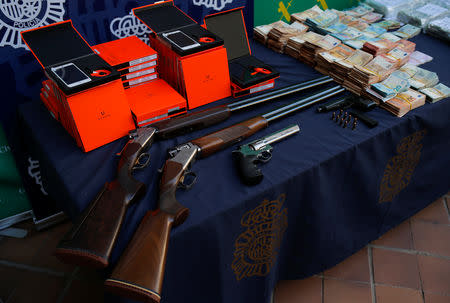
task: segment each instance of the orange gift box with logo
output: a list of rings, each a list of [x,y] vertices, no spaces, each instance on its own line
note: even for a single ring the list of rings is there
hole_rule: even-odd
[[[59,121],[74,138],[83,151],[87,152],[124,136],[131,130],[135,128],[131,113],[121,81],[119,72],[94,52],[90,46],[73,26],[71,20],[69,20],[22,32],[22,38],[44,69],[47,76],[53,85],[52,108],[58,109]]]
[[[231,94],[227,54],[220,37],[206,30],[174,5],[173,1],[164,1],[133,9],[133,14],[153,31],[149,35],[151,45],[159,54],[158,72],[161,78],[165,80],[187,100],[188,108],[192,109],[232,95]]]

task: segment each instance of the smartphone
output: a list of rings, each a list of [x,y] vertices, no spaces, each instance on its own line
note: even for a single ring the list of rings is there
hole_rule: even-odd
[[[163,33],[163,36],[169,41],[183,50],[186,50],[200,46],[200,44],[196,41],[179,30],[176,31],[168,33]]]
[[[91,78],[87,75],[73,63],[70,63],[51,68],[51,71],[68,87],[74,87],[82,84],[91,81]]]

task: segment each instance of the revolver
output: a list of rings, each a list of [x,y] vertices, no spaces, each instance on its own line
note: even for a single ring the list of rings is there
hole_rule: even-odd
[[[280,141],[289,136],[297,133],[301,130],[298,125],[292,125],[288,127],[271,134],[265,137],[256,140],[244,145],[242,145],[236,150],[231,153],[234,159],[238,173],[243,183],[247,185],[257,185],[263,180],[263,172],[257,167],[257,163],[267,163],[272,157],[272,152],[273,148],[270,144]]]

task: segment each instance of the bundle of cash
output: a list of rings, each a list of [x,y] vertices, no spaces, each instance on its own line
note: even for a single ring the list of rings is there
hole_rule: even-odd
[[[416,89],[420,89],[435,86],[439,81],[438,75],[436,73],[417,67],[417,70],[414,75],[409,80],[411,87],[415,88]]]
[[[348,75],[355,65],[356,66],[360,66],[360,67],[364,66],[373,59],[373,56],[366,52],[359,50],[355,50],[355,51],[352,55],[345,59],[334,62],[333,67],[336,76],[337,75],[343,79]]]
[[[374,41],[369,41],[365,43],[364,44],[362,50],[367,52],[375,56],[386,53],[393,49],[395,47],[396,47],[397,43],[386,39],[380,39],[382,40]]]
[[[382,39],[386,39],[393,42],[397,42],[397,41],[401,40],[401,38],[397,36],[387,32],[383,34],[378,37],[378,38]]]
[[[386,19],[396,19],[397,15],[400,10],[412,7],[417,1],[415,0],[367,0],[366,3],[367,4],[374,8],[376,12],[383,14]]]
[[[383,55],[377,56],[364,66],[354,66],[354,67],[348,76],[350,81],[354,82],[358,86],[364,89],[372,84],[383,80],[391,74],[397,67],[396,62],[389,58]]]
[[[321,52],[317,54],[315,59],[316,61],[316,69],[324,74],[328,74],[333,76],[337,82],[342,83],[344,79],[345,75],[341,76],[341,75],[333,75],[334,71],[334,63],[338,62],[347,58],[353,54],[354,51],[355,50],[345,45],[341,44],[327,52]]]
[[[292,14],[291,15],[291,20],[292,22],[296,21],[301,22],[305,22],[307,18],[313,18],[317,16],[323,12],[323,10],[317,5],[316,5],[311,8],[305,11]]]
[[[406,40],[402,39],[396,42],[397,43],[396,48],[398,48],[409,53],[411,53],[415,51],[416,44],[413,42]]]
[[[418,66],[431,61],[433,60],[433,57],[419,51],[414,51],[410,56],[408,62],[408,64]]]
[[[376,37],[367,36],[364,34],[353,40],[345,40],[344,43],[349,46],[356,49],[362,49],[365,43],[368,42],[375,42],[381,39],[378,38]]]
[[[426,28],[426,32],[431,35],[450,41],[450,17],[446,17],[437,19],[429,23]]]
[[[441,83],[440,83],[435,86],[427,88],[421,89],[420,92],[421,92],[427,96],[427,101],[431,103],[434,103],[450,96],[450,88],[445,85]]]
[[[300,51],[302,47],[305,42],[306,41],[302,39],[303,35],[298,35],[300,36],[290,37],[288,41],[285,48],[285,53],[294,58],[298,59],[300,52]]]
[[[394,97],[399,93],[407,90],[410,86],[408,79],[409,78],[408,74],[397,70],[395,71],[384,80],[380,82],[371,85],[371,89],[377,93],[381,96],[383,101],[390,99]]]
[[[354,21],[346,24],[348,25],[348,26],[356,29],[360,31],[364,31],[368,26],[369,28],[369,24],[364,21],[363,20],[358,18]]]
[[[342,41],[351,40],[353,40],[363,35],[363,33],[355,28],[349,27],[348,28],[341,32],[336,34],[332,33],[331,35],[338,39]]]
[[[345,16],[340,16],[339,21],[340,23],[347,24],[347,25],[353,22],[355,22],[359,19],[349,15],[343,15]]]
[[[410,78],[414,77],[414,76],[419,69],[417,66],[412,65],[408,63],[399,68],[399,71],[405,72],[409,77]]]
[[[268,38],[279,42],[287,43],[287,40],[291,37],[293,37],[302,34],[307,31],[308,27],[298,22],[295,22],[291,24],[286,26],[275,26],[270,30],[268,34]]]
[[[395,31],[392,33],[404,39],[409,39],[421,33],[421,28],[408,24],[406,24],[396,31]]]
[[[370,37],[378,37],[383,34],[387,32],[387,30],[381,27],[374,25],[369,25],[363,32],[363,34]]]
[[[321,52],[330,50],[334,48],[340,44],[340,40],[337,39],[329,35],[327,35],[317,40],[313,40],[303,39],[306,41],[303,45],[299,56],[299,60],[300,60],[311,66],[315,66],[315,59],[317,54]]]
[[[406,52],[400,48],[396,47],[386,54],[386,56],[391,58],[397,61],[397,66],[401,66],[405,64],[409,59],[409,57],[411,53],[407,52]]]
[[[349,10],[345,10],[344,13],[348,15],[356,17],[360,17],[374,11],[374,8],[364,3],[360,3],[357,7],[350,8]]]
[[[268,37],[269,32],[275,27],[286,27],[290,25],[288,24],[283,21],[278,21],[273,23],[265,25],[258,26],[254,28],[254,39],[259,42],[263,44],[266,44]]]
[[[425,95],[414,90],[409,89],[404,92],[398,94],[393,98],[385,102],[380,104],[380,106],[393,114],[398,117],[402,117],[408,112],[425,104]]]
[[[382,19],[383,15],[378,13],[372,12],[370,12],[360,17],[365,22],[370,24],[378,21]]]
[[[347,25],[339,22],[336,23],[326,28],[324,28],[320,27],[315,30],[320,34],[324,35],[329,34],[336,34],[341,32],[347,29],[348,27]]]
[[[395,20],[384,20],[373,24],[375,25],[383,28],[387,30],[392,30],[400,28],[402,25],[401,23]]]
[[[409,9],[403,10],[398,13],[398,20],[402,22],[411,24],[420,27],[424,27],[431,21],[438,18],[443,16],[449,13],[450,11],[449,9],[445,7],[445,3],[441,3],[444,5],[439,5],[441,1],[430,1],[430,3],[417,5]]]
[[[333,11],[328,9],[316,16],[311,18],[307,18],[305,22],[304,23],[309,26],[313,28],[317,28],[320,27],[325,28],[329,26],[338,22],[339,20],[339,16]]]

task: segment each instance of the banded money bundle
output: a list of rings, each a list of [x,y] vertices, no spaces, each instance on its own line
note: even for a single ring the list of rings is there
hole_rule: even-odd
[[[381,101],[385,101],[394,97],[399,93],[405,91],[410,87],[409,78],[408,74],[397,70],[395,71],[384,80],[378,83],[372,84],[370,89],[366,90],[374,95],[379,99],[381,99]]]
[[[369,41],[365,43],[364,44],[362,50],[367,52],[375,56],[386,53],[392,50],[398,44],[395,42],[393,42],[387,39],[380,39],[382,40],[374,41]]]
[[[406,63],[413,65],[418,66],[431,61],[433,60],[433,57],[419,51],[414,51],[410,56],[408,62]]]
[[[323,12],[323,11],[318,5],[314,5],[313,7],[305,11],[296,13],[290,15],[291,19],[292,22],[296,21],[301,22],[305,22],[307,18],[313,18],[317,16]]]
[[[404,39],[409,39],[421,33],[421,28],[408,24],[407,24],[403,26],[396,31],[395,31],[392,33]]]
[[[434,103],[450,96],[450,88],[445,85],[441,83],[440,83],[435,86],[422,89],[419,91],[421,92],[427,96],[426,100],[428,101],[426,102]]]
[[[409,60],[410,52],[407,52],[398,47],[396,47],[386,54],[386,56],[393,59],[397,61],[397,65],[398,67],[403,65]]]
[[[275,26],[269,31],[267,43],[270,48],[280,53],[283,53],[286,45],[289,38],[303,34],[307,31],[308,27],[298,22],[295,22],[291,24],[286,26]]]
[[[292,37],[288,39],[285,49],[285,53],[294,58],[297,59],[299,58],[300,52],[302,47],[305,42],[305,40],[303,40],[303,35],[299,35],[299,36]]]
[[[374,11],[374,8],[364,3],[362,3],[357,6],[344,11],[345,14],[355,17],[360,17]]]
[[[346,59],[334,62],[333,67],[335,73],[334,75],[341,79],[345,79],[347,76],[355,66],[360,66],[360,67],[364,66],[368,63],[373,59],[372,55],[366,52],[359,50],[355,50],[354,53],[347,58]]]
[[[360,17],[362,20],[369,24],[374,23],[382,19],[383,15],[378,13],[372,12],[370,12]]]
[[[398,94],[393,98],[385,102],[380,104],[380,108],[381,107],[398,117],[402,117],[408,112],[414,109],[424,105],[426,97],[425,94],[416,91],[412,89],[409,89],[404,92]]]
[[[383,28],[387,30],[392,30],[400,28],[402,25],[401,23],[395,20],[383,20],[381,21],[373,24],[375,25]]]
[[[420,89],[434,86],[439,83],[439,78],[437,74],[433,72],[417,67],[417,71],[414,74],[409,81],[411,85],[414,89]]]
[[[353,54],[354,51],[355,50],[345,45],[341,44],[327,52],[321,52],[317,54],[316,59],[316,70],[324,74],[328,74],[332,76],[338,83],[342,83],[344,79],[340,74],[333,75],[335,72],[335,63],[343,60],[347,58]]]
[[[285,27],[289,26],[288,24],[283,21],[278,21],[273,23],[265,25],[261,25],[254,28],[254,39],[259,42],[263,44],[266,44],[268,39],[268,35],[270,31],[271,30],[275,27]]]

